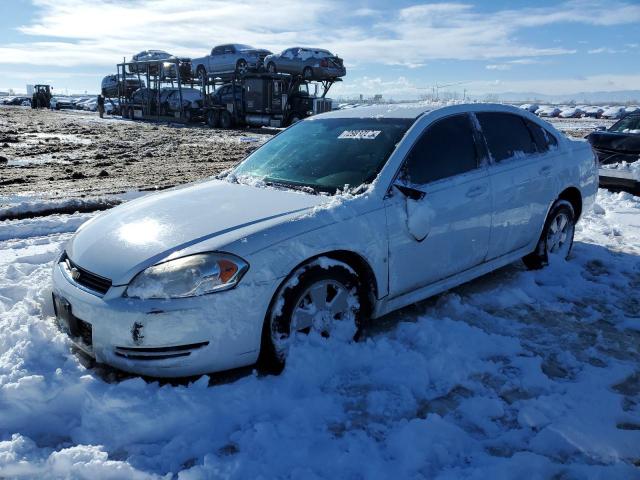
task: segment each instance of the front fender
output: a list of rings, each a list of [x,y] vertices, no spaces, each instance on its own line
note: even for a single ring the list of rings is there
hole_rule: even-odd
[[[257,280],[267,282],[280,281],[293,272],[296,267],[312,258],[338,251],[354,253],[363,259],[369,266],[375,278],[378,297],[381,298],[388,294],[388,242],[386,232],[386,214],[383,207],[345,220],[332,223],[282,240],[246,257],[252,268],[261,269]]]

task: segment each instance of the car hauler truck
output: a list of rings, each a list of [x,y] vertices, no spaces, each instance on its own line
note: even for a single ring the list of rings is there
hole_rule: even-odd
[[[183,122],[204,121],[213,128],[230,128],[234,126],[260,126],[283,127],[309,116],[331,110],[332,101],[325,96],[336,79],[313,82],[296,75],[261,72],[240,74],[235,72],[226,76],[207,77],[203,76],[197,78],[186,74],[189,70],[180,58],[161,61],[124,62],[117,65],[117,85],[126,85],[132,74],[137,76],[141,88],[134,91],[119,87],[118,96],[122,118],[164,121],[178,121]],[[200,89],[201,95],[196,95],[196,89]]]
[[[165,60],[154,60],[130,62],[124,62],[117,65],[117,80],[120,111],[123,118],[165,121],[182,121],[186,122],[192,120],[191,112],[186,114],[185,99],[188,95],[183,95],[184,81],[189,81],[193,88],[195,81],[191,78],[185,78],[182,72],[190,70],[183,67],[184,60],[176,58]],[[140,88],[133,91],[127,87],[132,76],[137,77]],[[177,97],[175,103],[177,110],[170,110],[168,100],[173,94]],[[196,108],[202,108],[201,104]]]

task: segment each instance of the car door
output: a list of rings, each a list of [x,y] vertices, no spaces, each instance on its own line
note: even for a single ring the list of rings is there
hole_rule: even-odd
[[[284,51],[280,57],[276,66],[278,71],[282,73],[291,73],[292,61],[295,54],[298,49],[296,48],[291,48]]]
[[[209,73],[216,73],[222,71],[224,66],[225,46],[218,46],[213,49],[212,54],[210,58]]]
[[[500,112],[479,112],[475,114],[489,153],[490,163],[488,168],[493,194],[493,211],[490,244],[487,259],[492,259],[508,254],[524,247],[537,240],[551,202],[553,201],[556,189],[554,177],[556,163],[553,159],[560,153],[558,149],[548,149],[544,151],[536,145],[534,134],[523,117],[514,113]]]
[[[486,164],[478,147],[475,131],[469,114],[458,114],[441,119],[430,125],[412,147],[391,190],[385,201],[389,243],[389,285],[391,296],[397,296],[451,276],[480,264],[484,261],[488,250],[491,220],[491,193]]]

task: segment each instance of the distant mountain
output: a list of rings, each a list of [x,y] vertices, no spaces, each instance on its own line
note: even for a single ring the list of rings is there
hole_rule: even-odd
[[[489,98],[504,101],[521,102],[559,103],[568,103],[572,102],[579,103],[593,103],[597,104],[602,103],[640,103],[640,90],[623,90],[621,91],[607,91],[585,92],[566,94],[558,94],[552,95],[533,92],[507,92],[494,94],[478,95],[479,99]]]

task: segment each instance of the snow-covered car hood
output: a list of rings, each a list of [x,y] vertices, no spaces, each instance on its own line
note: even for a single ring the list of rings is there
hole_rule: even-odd
[[[308,209],[329,201],[331,197],[304,194],[299,192],[269,188],[261,188],[218,180],[214,180],[145,197],[117,207],[84,224],[67,246],[67,253],[71,260],[86,270],[111,279],[114,285],[126,284],[141,270],[165,258],[172,253],[206,241],[208,246],[213,238],[224,235],[226,244],[247,234],[288,220],[302,214]]]

